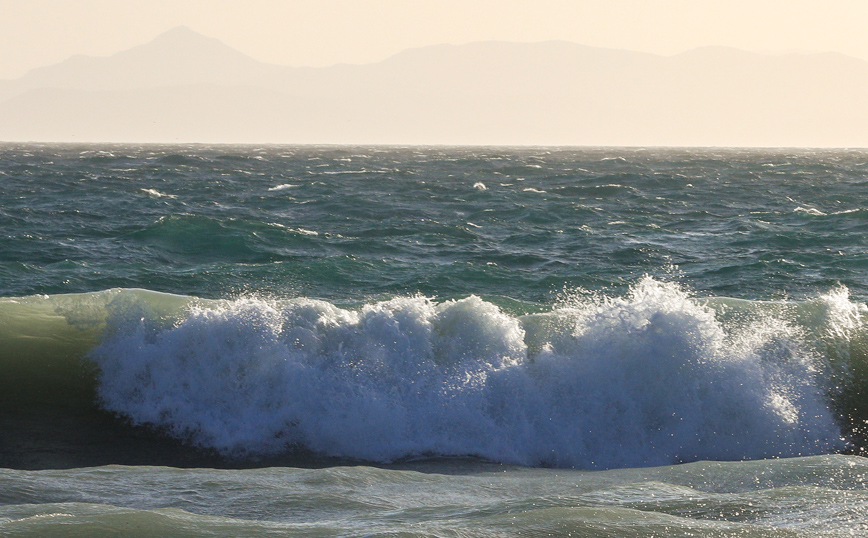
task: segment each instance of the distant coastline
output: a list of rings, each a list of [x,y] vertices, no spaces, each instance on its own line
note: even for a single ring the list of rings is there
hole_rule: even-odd
[[[37,69],[18,79],[0,81],[0,141],[70,142],[493,145],[790,147],[868,147],[868,62],[834,53],[765,55],[721,47],[705,47],[669,57],[553,41],[534,43],[485,42],[412,48],[379,63],[318,68],[292,68],[259,62],[216,40],[179,26],[148,43],[107,57],[76,56],[58,64]]]

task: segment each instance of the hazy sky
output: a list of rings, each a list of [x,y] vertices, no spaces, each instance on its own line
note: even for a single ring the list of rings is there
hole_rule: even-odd
[[[74,54],[107,55],[148,41],[160,33],[178,25],[186,25],[199,32],[217,38],[259,60],[292,66],[320,66],[343,62],[362,63],[378,61],[407,48],[432,44],[495,40],[520,41],[566,40],[588,45],[670,54],[705,45],[726,45],[759,52],[836,51],[868,60],[868,0],[851,0],[417,0],[0,0],[0,78],[15,78],[35,67],[56,63]]]

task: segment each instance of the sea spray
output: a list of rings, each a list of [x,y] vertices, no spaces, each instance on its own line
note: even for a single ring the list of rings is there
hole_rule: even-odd
[[[275,301],[249,298],[192,307],[187,317],[169,326],[119,312],[109,318],[107,338],[89,354],[99,368],[99,396],[106,409],[233,457],[266,455],[300,447],[326,455],[384,462],[421,456],[466,454],[508,463],[596,468],[656,465],[704,459],[740,459],[815,454],[841,449],[844,445],[820,379],[826,372],[803,332],[784,319],[760,317],[730,329],[705,305],[674,284],[644,278],[623,297],[604,299],[577,299],[546,314],[512,316],[476,296],[441,302],[420,296],[397,298],[348,310],[324,301],[306,299]]]

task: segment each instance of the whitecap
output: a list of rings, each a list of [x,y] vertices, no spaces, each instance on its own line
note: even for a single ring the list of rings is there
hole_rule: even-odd
[[[152,197],[160,198],[164,197],[173,199],[178,197],[175,195],[169,195],[152,188],[144,188],[139,191]]]
[[[268,191],[278,191],[293,188],[299,187],[301,185],[295,184],[281,184],[276,186],[268,188]]]
[[[802,207],[800,206],[794,209],[794,213],[803,213],[814,216],[826,216],[827,214],[815,208],[807,207]]]

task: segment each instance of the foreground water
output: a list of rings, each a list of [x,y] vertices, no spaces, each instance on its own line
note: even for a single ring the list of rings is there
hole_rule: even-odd
[[[0,152],[0,531],[15,536],[288,535],[860,536],[868,528],[865,460],[868,376],[865,320],[868,153],[861,151],[788,151],[492,148],[106,147],[7,145]]]
[[[11,536],[596,536],[686,536],[792,537],[813,536],[862,536],[868,529],[864,516],[868,495],[865,489],[866,465],[862,457],[820,456],[800,459],[745,462],[701,462],[672,467],[590,472],[524,468],[505,468],[470,462],[436,462],[410,470],[363,467],[335,467],[320,469],[275,468],[252,470],[183,470],[161,467],[105,467],[64,471],[0,471],[5,490],[0,496],[5,503],[0,530]]]

